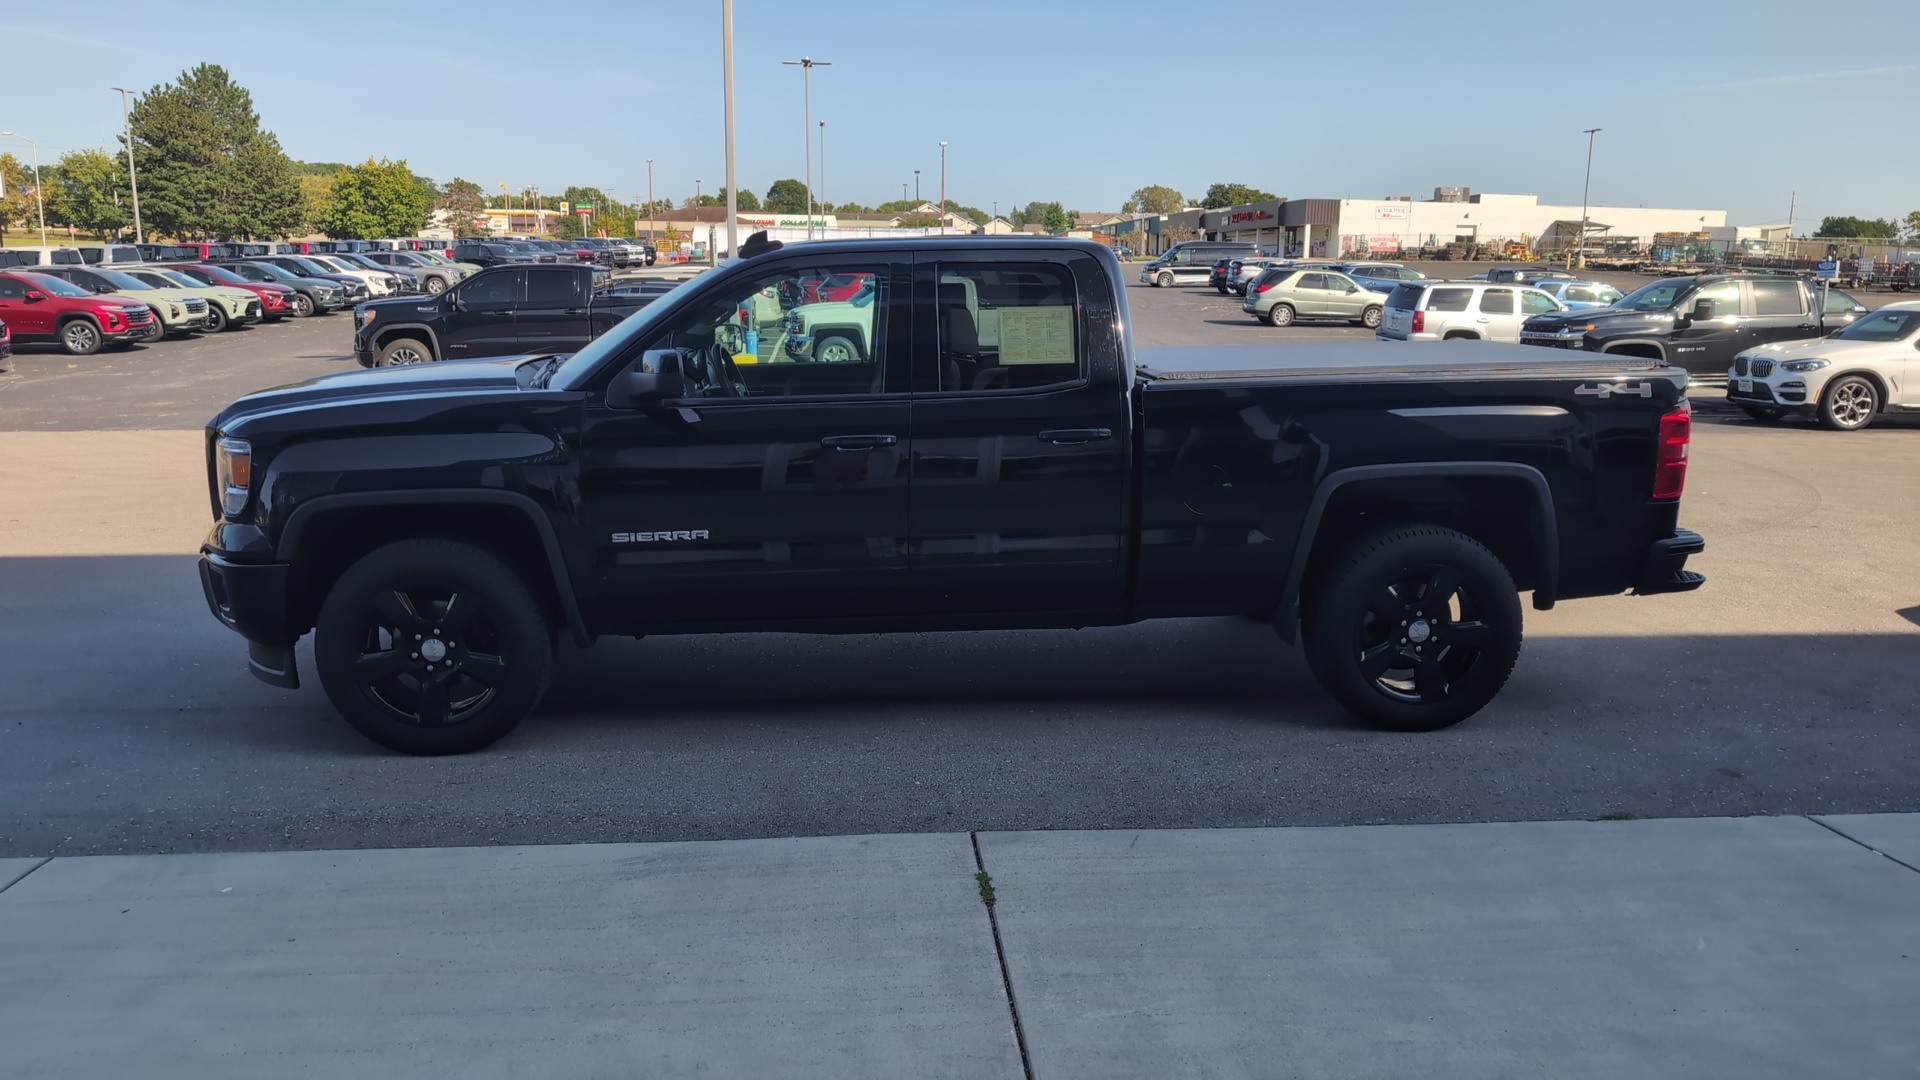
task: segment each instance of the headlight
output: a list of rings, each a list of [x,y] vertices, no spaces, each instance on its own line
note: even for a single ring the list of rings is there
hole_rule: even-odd
[[[363,305],[355,310],[356,325],[363,327],[371,323],[375,316],[374,310]]]
[[[1781,366],[1784,370],[1794,372],[1805,372],[1817,370],[1828,366],[1829,361],[1825,359],[1812,358],[1784,362]]]
[[[251,455],[250,444],[244,440],[222,437],[216,441],[215,479],[223,513],[229,516],[236,514],[245,506],[250,492],[251,470]]]
[[[171,314],[174,318],[178,318],[181,314],[181,310],[177,304],[169,303],[169,309]]]

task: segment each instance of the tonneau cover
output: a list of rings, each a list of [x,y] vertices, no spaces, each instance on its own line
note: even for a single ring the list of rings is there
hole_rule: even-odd
[[[1654,359],[1490,342],[1459,340],[1429,343],[1386,341],[1358,342],[1306,342],[1230,345],[1147,346],[1136,349],[1138,374],[1152,381],[1169,381],[1338,377],[1364,378],[1403,377],[1452,378],[1601,378],[1627,376],[1684,377],[1684,372]]]

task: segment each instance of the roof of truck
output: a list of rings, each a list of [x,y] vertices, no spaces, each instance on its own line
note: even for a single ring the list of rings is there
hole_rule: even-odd
[[[1149,346],[1136,349],[1136,370],[1151,381],[1177,381],[1329,377],[1518,378],[1605,378],[1658,372],[1678,374],[1678,370],[1657,360],[1613,354],[1601,355],[1533,346],[1480,341],[1422,342],[1376,341],[1368,342],[1309,342],[1265,344]]]

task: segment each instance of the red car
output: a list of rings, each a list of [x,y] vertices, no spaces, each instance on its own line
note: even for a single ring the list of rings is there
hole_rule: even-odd
[[[255,293],[262,300],[262,320],[272,322],[291,314],[296,290],[284,285],[270,282],[256,282],[240,276],[221,266],[204,264],[181,264],[166,267],[209,285],[226,286],[244,289]]]
[[[58,278],[31,272],[0,273],[0,317],[21,342],[56,342],[72,355],[89,355],[108,344],[129,345],[148,337],[152,329],[153,312],[144,302],[118,294],[97,294]]]
[[[10,357],[12,353],[11,344],[11,331],[4,322],[0,320],[0,360]]]

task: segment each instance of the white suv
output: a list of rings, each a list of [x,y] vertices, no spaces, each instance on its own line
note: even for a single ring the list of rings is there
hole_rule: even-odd
[[[1728,372],[1727,400],[1758,420],[1771,421],[1793,414],[1814,416],[1825,428],[1842,431],[1863,429],[1881,412],[1920,410],[1920,301],[1893,303],[1860,317],[1829,337],[1771,343],[1737,353]]]
[[[1425,341],[1459,339],[1478,339],[1518,344],[1522,325],[1528,317],[1568,310],[1563,304],[1542,290],[1519,284],[1460,281],[1418,281],[1401,283],[1393,288],[1375,336],[1379,339]]]

